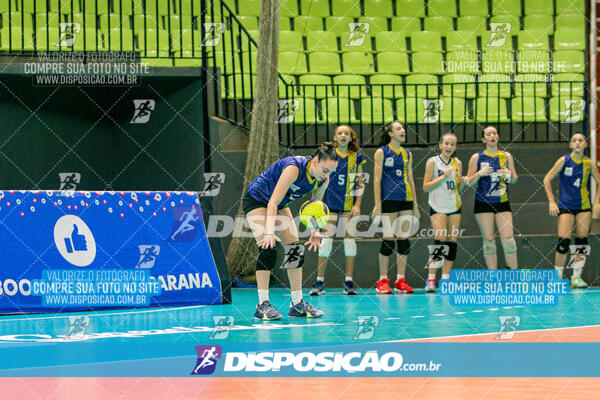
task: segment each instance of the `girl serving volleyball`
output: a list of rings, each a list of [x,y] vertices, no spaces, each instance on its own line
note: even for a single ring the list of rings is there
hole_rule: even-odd
[[[346,274],[343,286],[343,292],[348,295],[357,295],[353,280],[354,261],[357,251],[357,246],[352,234],[351,224],[347,221],[360,214],[360,207],[363,190],[363,165],[365,161],[359,149],[358,137],[352,128],[347,125],[341,125],[336,128],[334,136],[334,143],[336,148],[338,165],[337,169],[331,173],[324,197],[324,201],[330,210],[329,227],[335,226],[341,214],[346,222],[344,243],[345,265]],[[325,289],[324,280],[327,263],[333,247],[333,239],[330,237],[323,239],[319,252],[317,278],[310,292],[311,295],[322,295]]]
[[[580,133],[575,133],[571,138],[569,146],[572,152],[558,159],[544,178],[544,187],[549,203],[549,214],[554,217],[558,215],[558,241],[555,254],[555,268],[558,272],[559,277],[562,278],[567,256],[571,249],[571,236],[574,225],[576,226],[575,243],[572,253],[572,261],[569,266],[574,269],[571,278],[571,288],[584,288],[588,285],[581,277],[586,258],[589,253],[588,236],[593,212],[594,218],[600,216],[600,190],[598,190],[592,206],[590,199],[590,175],[595,179],[596,184],[600,184],[600,176],[597,169],[584,154],[587,144],[585,136]],[[552,181],[559,175],[559,201],[556,203],[552,190]]]
[[[293,216],[289,208],[290,203],[320,186],[327,184],[329,175],[338,167],[337,154],[333,143],[328,142],[319,147],[312,157],[291,156],[278,160],[250,183],[243,199],[243,209],[259,248],[259,254],[256,266],[256,273],[259,303],[256,307],[254,318],[262,320],[278,320],[282,316],[269,300],[269,283],[271,271],[275,265],[277,254],[275,249],[276,241],[300,246],[297,229],[293,221]],[[324,313],[302,299],[302,266],[304,258],[303,250],[295,250],[299,258],[289,265],[287,271],[290,282],[292,300],[288,314],[291,317],[318,318]],[[321,235],[316,229],[305,244],[311,250],[316,250],[320,245]],[[275,235],[275,223],[276,215],[283,220],[283,227],[278,230],[279,237]]]
[[[384,220],[383,227],[383,237],[379,254],[379,262],[380,276],[376,286],[376,293],[381,294],[392,294],[388,277],[389,258],[397,243],[397,278],[395,284],[396,291],[400,293],[413,293],[413,289],[405,280],[407,257],[410,251],[409,230],[405,228],[398,222],[410,216],[420,218],[412,171],[412,157],[410,151],[402,147],[406,137],[406,133],[402,124],[398,122],[393,122],[385,126],[380,148],[374,153],[374,195],[375,205],[372,212],[373,217],[382,216]]]
[[[425,292],[436,292],[436,273],[441,263],[442,271],[442,279],[449,279],[451,270],[457,253],[457,239],[461,218],[461,200],[459,192],[462,182],[462,163],[455,156],[457,137],[450,131],[442,136],[439,145],[441,151],[439,155],[429,158],[426,164],[423,186],[423,190],[428,193],[428,201],[430,208],[430,217],[435,236],[434,241],[434,246],[431,247],[429,264],[429,272]]]
[[[511,269],[516,269],[518,265],[517,256],[517,246],[514,238],[512,213],[509,201],[509,184],[515,184],[518,179],[512,154],[498,149],[499,137],[496,127],[488,126],[482,131],[482,140],[486,148],[471,157],[468,168],[468,176],[465,181],[469,186],[477,184],[474,210],[475,218],[479,226],[483,240],[483,252],[486,264],[488,269],[497,269],[497,256],[496,251],[495,228],[498,228],[506,263]]]

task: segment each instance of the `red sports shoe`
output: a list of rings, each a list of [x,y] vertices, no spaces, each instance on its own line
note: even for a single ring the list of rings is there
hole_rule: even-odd
[[[389,279],[387,278],[383,278],[385,279],[381,279],[377,282],[376,289],[376,293],[379,294],[391,294],[393,293],[391,288],[389,285]]]
[[[396,280],[395,285],[396,292],[399,293],[405,294],[412,293],[414,292],[413,288],[409,285],[407,284],[406,279],[403,278]]]

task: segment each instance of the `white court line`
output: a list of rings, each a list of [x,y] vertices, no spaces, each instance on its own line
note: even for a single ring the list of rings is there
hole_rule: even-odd
[[[497,335],[499,333],[497,332],[480,333],[474,334],[466,334],[445,336],[429,337],[424,338],[406,339],[390,341],[383,341],[382,343],[407,342],[428,340],[435,339],[443,339],[463,337],[477,336],[488,335]],[[595,325],[575,326],[571,327],[549,328],[545,328],[526,330],[518,330],[517,333],[530,332],[548,331],[552,331],[570,329],[584,328],[595,327],[600,327],[600,325]]]
[[[135,310],[124,312],[103,313],[89,314],[85,314],[93,311],[82,311],[70,313],[68,312],[64,313],[64,315],[59,315],[36,317],[28,317],[27,315],[23,315],[22,318],[4,319],[0,316],[0,322],[15,321],[43,320],[50,319],[59,319],[66,318],[69,316],[87,316],[92,317],[103,316],[120,315],[135,314],[172,311],[196,308],[202,307],[206,307],[208,305],[198,305],[194,306],[179,307],[167,308],[155,308],[151,309]]]

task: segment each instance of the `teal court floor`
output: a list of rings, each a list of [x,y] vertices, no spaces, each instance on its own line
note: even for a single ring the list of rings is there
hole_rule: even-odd
[[[173,376],[187,375],[196,360],[195,345],[246,345],[249,350],[264,344],[284,347],[313,346],[369,342],[402,341],[431,338],[445,339],[498,333],[501,326],[499,316],[519,317],[518,331],[551,331],[555,329],[600,326],[600,289],[574,290],[560,298],[557,306],[504,307],[452,306],[446,296],[424,293],[422,289],[411,295],[376,295],[374,290],[361,290],[357,296],[343,296],[341,289],[328,288],[324,296],[309,296],[305,290],[305,299],[324,311],[325,315],[318,319],[294,319],[286,317],[291,295],[287,289],[271,289],[270,300],[284,315],[280,321],[266,322],[254,320],[253,315],[257,300],[256,289],[233,289],[233,303],[228,305],[105,311],[63,314],[8,315],[0,316],[0,376],[133,376],[159,364],[162,372],[171,365]],[[377,317],[371,337],[359,339],[359,319]],[[215,319],[228,321],[229,328],[215,331]],[[80,329],[72,331],[76,324]]]

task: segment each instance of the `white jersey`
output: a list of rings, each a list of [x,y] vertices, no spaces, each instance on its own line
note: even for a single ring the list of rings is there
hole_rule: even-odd
[[[457,211],[461,206],[461,199],[459,194],[457,178],[459,165],[457,159],[453,157],[448,164],[444,162],[440,155],[429,158],[434,160],[434,169],[432,179],[433,180],[443,175],[446,169],[451,166],[453,168],[453,172],[447,176],[444,180],[428,193],[428,203],[433,210],[439,213],[449,214]]]

